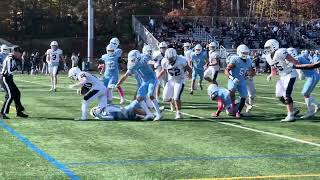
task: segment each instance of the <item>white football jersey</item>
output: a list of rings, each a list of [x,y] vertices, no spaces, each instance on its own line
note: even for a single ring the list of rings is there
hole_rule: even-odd
[[[46,53],[47,56],[49,56],[49,59],[50,63],[48,64],[56,66],[59,65],[60,59],[60,57],[63,53],[61,49],[58,49],[54,51],[52,49],[48,49]]]
[[[91,86],[93,90],[94,89],[99,90],[104,90],[105,88],[104,84],[103,83],[103,82],[93,75],[89,73],[82,71],[82,72],[78,74],[78,79],[82,78],[86,78],[87,82],[86,84],[87,86]]]
[[[188,60],[192,59],[191,58],[191,53],[194,52],[190,49],[186,51],[184,51],[184,57]]]
[[[158,52],[154,52],[152,59],[155,61],[154,68],[157,69],[161,69],[161,62],[164,57],[161,53],[160,51],[156,51]]]
[[[217,65],[213,66],[215,70],[218,70],[219,68],[219,64],[217,60],[218,59],[220,59],[219,53],[216,51],[209,51],[209,65],[212,65],[218,63]]]
[[[273,58],[271,60],[271,55],[268,55],[266,58],[267,62],[272,66],[276,68],[280,76],[285,76],[290,75],[291,78],[297,77],[297,72],[294,68],[293,70],[293,65],[292,63],[287,61],[286,59],[288,55],[287,49],[285,48],[279,48],[275,53]]]
[[[162,68],[166,70],[168,75],[169,80],[172,80],[176,82],[183,83],[185,83],[184,82],[186,75],[186,69],[185,69],[187,65],[187,61],[185,57],[178,55],[177,58],[176,62],[172,65],[170,63],[168,59],[164,58],[162,61]]]

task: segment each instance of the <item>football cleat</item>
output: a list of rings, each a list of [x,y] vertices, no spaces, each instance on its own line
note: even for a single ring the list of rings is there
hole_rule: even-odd
[[[210,115],[214,118],[216,118],[220,116],[215,112]]]
[[[143,120],[152,120],[154,118],[153,114],[148,114],[150,115],[146,115]]]
[[[125,100],[122,96],[120,99],[120,103],[122,106],[125,102]]]
[[[306,119],[313,118],[315,114],[314,112],[307,112],[305,115],[301,116],[301,119]]]
[[[182,119],[183,117],[181,113],[176,113],[175,119],[178,120],[178,119]]]
[[[162,119],[162,117],[160,113],[159,115],[155,115],[157,116],[152,120],[154,121],[158,121]]]
[[[23,113],[24,112],[17,112],[17,117],[26,118],[28,118],[28,115]]]
[[[236,117],[237,119],[241,118],[241,113],[239,112],[236,113]]]
[[[287,116],[286,118],[281,120],[281,122],[294,122],[295,121],[295,117],[293,116]]]
[[[294,116],[297,116],[300,112],[300,110],[298,108],[294,108],[294,114],[293,112]]]

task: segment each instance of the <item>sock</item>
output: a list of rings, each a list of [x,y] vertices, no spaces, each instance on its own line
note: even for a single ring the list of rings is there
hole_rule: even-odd
[[[310,98],[305,98],[305,102],[307,107],[307,111],[310,112],[312,111],[311,107],[311,103]]]
[[[123,87],[118,87],[118,92],[121,98],[124,98],[124,92],[122,88]]]
[[[154,99],[153,101],[152,99],[153,106],[158,116],[159,115],[160,117],[161,113],[160,110],[159,105],[156,99]]]
[[[311,105],[312,104],[316,104],[314,105],[320,106],[320,104],[317,100],[316,97],[312,96],[309,97]]]
[[[107,98],[108,104],[112,103],[113,96],[112,91],[112,89],[107,89],[106,95],[107,93]]]
[[[288,111],[287,116],[290,117],[294,116],[294,113],[293,112],[289,112]]]
[[[148,108],[146,103],[144,102],[146,101],[143,101],[139,102],[139,103],[144,111],[145,111],[147,115],[152,115],[152,114]]]
[[[81,109],[82,110],[82,114],[81,118],[84,119],[88,118],[87,117],[88,104],[86,100],[85,102],[83,99]]]
[[[241,98],[240,101],[238,112],[240,113],[242,110],[245,104],[246,98]]]
[[[151,110],[151,108],[155,108],[154,107],[153,103],[149,97],[146,98],[146,103],[149,109],[150,108]]]

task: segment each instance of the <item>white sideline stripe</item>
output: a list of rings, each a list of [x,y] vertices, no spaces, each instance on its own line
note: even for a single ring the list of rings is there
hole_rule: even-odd
[[[243,126],[233,124],[224,122],[217,122],[217,123],[229,126],[238,128],[262,134],[264,134],[268,135],[285,139],[293,141],[318,147],[320,147],[320,144],[315,143],[299,139],[283,135],[273,133],[260,130],[256,129],[250,128]],[[201,119],[207,119],[207,118],[190,114],[186,113],[181,113],[184,115],[191,117],[195,117]],[[32,81],[21,80],[19,81],[25,82],[32,83],[40,85],[44,85],[43,84],[31,82]],[[130,100],[126,99],[125,99],[126,101],[131,102]],[[63,87],[60,88],[68,89],[69,88]],[[119,99],[121,99],[117,97],[115,97],[113,98]],[[170,110],[166,110],[166,111],[171,112]],[[50,86],[49,84],[48,86]]]

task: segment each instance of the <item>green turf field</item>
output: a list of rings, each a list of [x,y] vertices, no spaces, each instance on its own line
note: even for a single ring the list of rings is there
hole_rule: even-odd
[[[189,95],[189,81],[183,95],[183,112],[189,114],[182,120],[174,120],[174,113],[167,111],[163,112],[165,118],[159,122],[101,121],[94,120],[86,121],[74,121],[73,119],[80,116],[80,104],[81,98],[74,91],[67,88],[70,83],[66,76],[60,75],[60,79],[58,92],[54,93],[49,92],[49,77],[40,75],[39,76],[17,75],[15,79],[23,94],[22,100],[31,118],[25,119],[15,118],[14,107],[9,115],[11,120],[1,120],[0,127],[0,179],[122,179],[187,179],[240,177],[235,179],[320,179],[320,113],[313,120],[302,120],[292,123],[281,123],[280,119],[284,118],[286,114],[285,107],[274,98],[274,88],[275,80],[269,83],[265,81],[266,76],[259,76],[255,79],[257,91],[256,106],[253,110],[254,117],[238,120],[226,116],[222,112],[222,118],[216,120],[209,117],[216,109],[215,103],[209,101],[205,91],[196,91],[193,96]],[[294,91],[294,100],[304,114],[305,108],[300,92],[303,82],[297,81]],[[124,86],[127,99],[131,99],[135,90],[135,81],[131,78]],[[226,79],[221,75],[219,79],[220,85],[226,85]],[[319,85],[313,93],[320,99]],[[115,99],[115,104],[120,101]]]

